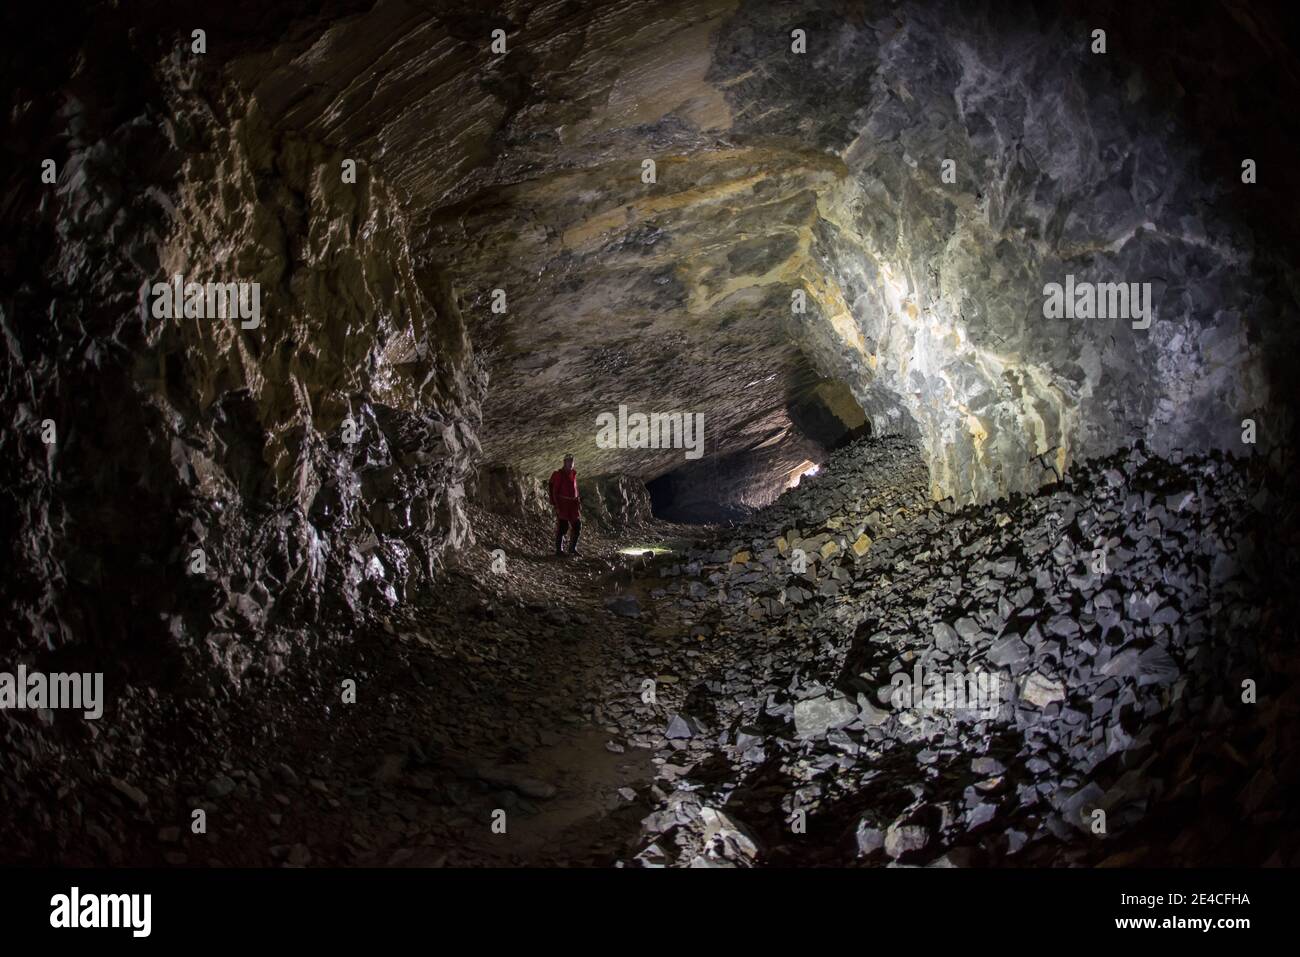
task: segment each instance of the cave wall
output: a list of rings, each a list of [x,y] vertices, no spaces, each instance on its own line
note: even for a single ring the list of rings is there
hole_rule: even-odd
[[[76,76],[66,89],[37,90],[12,117],[24,153],[23,182],[10,187],[7,218],[28,222],[10,249],[3,308],[6,404],[17,411],[4,433],[9,565],[19,571],[4,585],[14,649],[29,656],[72,652],[145,667],[198,657],[235,686],[248,671],[276,672],[290,654],[428,586],[445,549],[470,541],[463,484],[478,448],[479,403],[486,383],[446,278],[415,263],[398,199],[363,161],[355,185],[341,180],[341,156],[310,136],[271,126],[246,88],[178,42],[160,53],[144,44],[130,81],[109,81],[118,62],[104,53],[86,55],[90,40],[65,65]],[[260,282],[261,325],[211,318],[156,318],[154,285],[179,273],[189,282]],[[32,155],[57,157],[58,183],[33,190],[40,167]],[[47,418],[58,432],[52,445],[40,441]],[[344,419],[356,425],[355,442],[344,441]],[[151,649],[147,656],[121,656],[127,646]]]
[[[431,583],[443,549],[472,540],[465,510],[464,484],[477,449],[478,403],[486,383],[476,363],[452,291],[439,276],[418,269],[408,249],[407,227],[394,196],[363,163],[353,184],[343,180],[344,157],[296,133],[270,129],[256,100],[230,86],[218,114],[205,116],[201,101],[178,94],[173,113],[203,147],[189,149],[182,172],[175,228],[160,255],[162,273],[260,281],[264,315],[260,329],[244,331],[238,323],[207,320],[155,324],[146,339],[167,375],[157,385],[161,400],[197,419],[198,432],[172,444],[180,482],[189,485],[203,513],[190,522],[194,537],[216,549],[208,585],[226,591],[222,571],[233,566],[266,591],[260,602],[222,594],[219,602],[263,611],[235,622],[255,634],[281,603],[316,617],[326,596],[336,595],[353,616],[367,600],[395,604]],[[244,655],[242,629],[221,637]]]
[[[468,487],[470,501],[496,514],[516,519],[525,518],[542,527],[553,526],[555,513],[549,502],[546,482],[511,466],[481,464]],[[579,467],[579,486],[583,522],[593,522],[607,531],[618,534],[652,520],[651,498],[644,482],[627,475],[589,476]]]
[[[820,195],[813,243],[799,278],[820,308],[800,332],[822,370],[850,382],[878,431],[918,434],[927,454],[934,496],[981,501],[1053,480],[1074,462],[1141,439],[1158,451],[1214,447],[1242,453],[1241,419],[1269,419],[1275,442],[1289,426],[1285,408],[1270,409],[1269,354],[1287,349],[1295,300],[1254,270],[1258,239],[1232,216],[1226,197],[1241,172],[1236,166],[1206,169],[1201,151],[1150,92],[1141,65],[1126,58],[1124,33],[1113,31],[1108,55],[1089,52],[1089,20],[1030,13],[1014,18],[982,5],[868,6],[857,17],[836,18],[834,4],[813,4],[798,13],[754,2],[721,27],[711,80],[727,90],[737,125],[753,136],[803,138],[842,158],[843,178]],[[1043,313],[1045,283],[1064,282],[1068,273],[1080,282],[1151,282],[1156,313],[1149,329],[1135,329],[1129,319],[1047,319]],[[799,24],[821,38],[806,62],[765,53],[773,35]],[[942,160],[955,161],[956,183],[941,182]],[[771,68],[752,70],[756,57]]]

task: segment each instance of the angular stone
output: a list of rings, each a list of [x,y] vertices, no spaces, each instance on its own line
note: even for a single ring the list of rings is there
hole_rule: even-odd
[[[994,758],[986,756],[974,758],[971,764],[972,771],[976,774],[983,776],[990,776],[1002,774],[1006,769],[1003,763]]]
[[[1001,667],[1017,667],[1030,659],[1030,647],[1016,635],[1008,635],[994,642],[987,654],[988,660]]]
[[[795,732],[802,737],[813,737],[823,734],[829,729],[845,727],[858,717],[858,706],[847,698],[827,695],[796,702],[794,708]]]
[[[1044,708],[1055,702],[1064,700],[1066,696],[1066,690],[1063,683],[1045,676],[1037,672],[1033,672],[1025,679],[1021,689],[1021,698],[1040,708]]]
[[[700,811],[701,820],[704,825],[704,839],[706,843],[718,837],[732,845],[745,857],[752,860],[759,855],[759,843],[749,830],[737,820],[722,810],[703,806]]]
[[[944,622],[936,622],[932,629],[932,636],[936,647],[945,653],[951,655],[956,654],[959,648],[958,634],[951,626]]]
[[[858,857],[866,857],[884,848],[885,836],[883,831],[877,828],[869,818],[863,816],[855,827],[855,840]]]
[[[675,713],[670,719],[664,736],[670,739],[689,739],[701,733],[700,725],[691,717]]]
[[[886,853],[890,858],[897,860],[907,854],[919,851],[925,848],[930,840],[930,833],[927,828],[917,825],[901,825],[897,821],[888,828],[885,836],[884,847]]]

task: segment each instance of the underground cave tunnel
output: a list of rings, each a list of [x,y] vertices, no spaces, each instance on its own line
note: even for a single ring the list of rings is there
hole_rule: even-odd
[[[870,434],[870,422],[846,385],[832,380],[818,380],[798,375],[783,414],[779,416],[768,436],[757,435],[745,450],[723,456],[705,456],[702,442],[696,458],[685,455],[677,468],[646,480],[652,514],[667,521],[694,524],[733,524],[775,501],[782,492],[797,485],[804,474],[814,474],[830,451]],[[647,423],[647,441],[652,431],[665,432],[664,425],[654,431],[652,422]],[[672,439],[672,422],[667,425],[667,439]],[[800,363],[800,371],[806,371],[806,364]]]
[[[64,30],[26,5],[9,8],[3,228],[5,638],[0,657],[0,840],[6,864],[88,866],[1097,866],[1297,865],[1294,413],[1297,79],[1293,16],[1284,5],[704,0],[427,4],[396,0],[280,4],[92,3]]]

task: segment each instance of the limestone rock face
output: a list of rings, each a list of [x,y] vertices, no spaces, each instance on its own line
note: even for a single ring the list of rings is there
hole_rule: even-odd
[[[443,550],[470,540],[463,484],[478,450],[479,403],[485,384],[450,287],[419,269],[407,243],[409,229],[390,191],[363,166],[354,185],[342,182],[340,156],[291,132],[273,130],[243,91],[169,59],[157,67],[169,123],[154,122],[149,111],[114,127],[92,108],[73,102],[66,111],[72,151],[51,202],[49,254],[62,287],[26,286],[5,305],[11,372],[26,365],[27,375],[7,378],[21,451],[8,465],[18,527],[7,539],[20,578],[10,587],[21,652],[38,652],[89,638],[110,646],[129,637],[161,654],[199,655],[235,684],[249,668],[276,671],[302,639],[292,626],[305,621],[354,627],[367,610],[410,598],[433,580]],[[182,283],[258,283],[259,316],[249,319],[170,314],[162,296],[177,275]],[[46,308],[55,321],[38,330],[32,314]],[[40,440],[43,421],[53,423],[54,442]]]
[[[543,482],[530,476],[523,476],[515,469],[505,466],[484,466],[478,470],[471,484],[471,498],[488,510],[503,515],[528,515],[539,517],[546,515],[548,507],[547,491]]]
[[[1053,480],[1076,460],[1143,437],[1155,448],[1240,447],[1239,420],[1270,401],[1264,341],[1283,336],[1255,241],[1220,202],[1239,171],[1206,180],[1197,146],[1124,52],[1091,53],[1089,21],[980,4],[855,5],[706,2],[680,5],[608,4],[580,14],[559,5],[505,5],[509,52],[494,57],[468,21],[395,2],[332,28],[303,50],[240,67],[260,75],[256,96],[279,122],[314,130],[342,148],[372,156],[417,210],[419,247],[463,293],[472,337],[486,355],[494,383],[485,402],[484,454],[541,476],[564,447],[599,471],[655,478],[681,463],[661,450],[598,448],[594,418],[619,408],[703,411],[711,456],[797,439],[786,414],[819,373],[848,383],[877,433],[904,432],[922,440],[935,496],[982,501]],[[1045,318],[1045,287],[1070,276],[1079,283],[1151,283],[1151,326],[1135,330],[1132,318]],[[791,51],[792,29],[806,31],[807,53]],[[494,291],[505,293],[504,311],[492,311]]]
[[[582,490],[584,519],[595,519],[607,528],[619,529],[644,523],[652,518],[650,498],[644,484],[635,478],[620,475],[601,478]]]
[[[251,579],[277,582],[277,600],[298,599],[315,614],[324,588],[337,589],[350,606],[369,596],[391,604],[430,580],[442,550],[467,539],[464,484],[477,448],[478,402],[483,386],[453,295],[436,277],[420,276],[406,245],[407,228],[389,191],[362,169],[355,184],[343,182],[342,158],[291,134],[281,135],[265,126],[256,103],[228,103],[229,128],[210,117],[190,115],[207,140],[204,150],[190,152],[182,171],[177,227],[161,252],[160,273],[258,281],[262,291],[262,324],[254,330],[217,319],[156,322],[145,335],[166,374],[152,385],[157,400],[193,410],[212,431],[174,438],[171,452],[178,471],[205,503],[227,503],[192,524],[196,534],[215,544],[214,570],[253,555]],[[297,549],[268,553],[249,540],[238,505],[244,501],[273,509]]]

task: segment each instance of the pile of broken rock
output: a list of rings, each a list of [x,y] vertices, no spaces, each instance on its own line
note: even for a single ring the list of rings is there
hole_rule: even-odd
[[[1270,607],[1252,529],[1267,501],[1251,491],[1246,463],[1223,456],[1158,458],[1138,449],[1081,465],[1060,485],[986,506],[935,506],[927,499],[925,466],[906,440],[886,439],[855,444],[739,529],[657,564],[660,582],[653,596],[665,644],[647,661],[642,646],[628,669],[669,668],[679,677],[661,701],[676,709],[655,739],[658,777],[635,865],[1078,863],[1243,861],[1295,864],[1300,850],[1281,784],[1296,777],[1295,682],[1280,649],[1285,626]],[[896,693],[916,675],[991,675],[998,694],[993,706]],[[1260,835],[1228,848],[1209,807],[1253,821]],[[1154,817],[1169,831],[1157,840],[1144,836]]]

